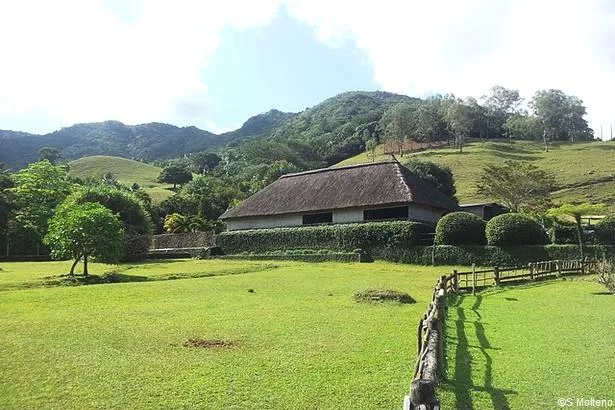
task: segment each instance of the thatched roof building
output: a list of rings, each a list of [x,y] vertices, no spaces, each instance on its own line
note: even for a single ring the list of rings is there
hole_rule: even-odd
[[[434,223],[444,214],[457,209],[456,202],[416,176],[408,169],[396,161],[387,161],[334,168],[329,168],[284,175],[271,184],[224,213],[220,218],[226,221],[229,230],[285,226],[293,226],[326,223],[357,222],[370,220],[405,219]]]

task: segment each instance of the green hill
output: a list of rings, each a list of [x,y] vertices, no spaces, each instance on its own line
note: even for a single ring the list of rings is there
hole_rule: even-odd
[[[511,160],[530,161],[555,175],[558,187],[552,194],[554,202],[580,202],[605,203],[615,210],[615,142],[563,143],[550,145],[549,152],[545,152],[542,144],[530,141],[516,141],[512,144],[502,141],[474,141],[464,146],[464,152],[460,154],[456,148],[438,148],[397,157],[402,162],[414,157],[449,166],[453,172],[457,188],[457,196],[461,203],[476,202],[490,199],[480,197],[476,192],[476,184],[485,165]],[[365,152],[339,163],[335,166],[372,161]],[[390,159],[390,155],[383,155],[381,145],[377,150],[376,160]]]
[[[97,177],[109,171],[122,183],[129,186],[136,182],[151,196],[154,203],[158,203],[172,195],[171,186],[156,182],[158,175],[160,174],[161,168],[129,159],[110,156],[91,156],[78,159],[69,163],[71,176],[80,178]]]

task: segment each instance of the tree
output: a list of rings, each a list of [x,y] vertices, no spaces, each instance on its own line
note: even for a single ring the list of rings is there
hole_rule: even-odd
[[[463,147],[466,137],[468,137],[473,128],[475,116],[471,107],[460,100],[453,100],[448,103],[446,111],[446,117],[447,123],[452,132],[455,137],[455,142],[459,149],[459,152],[463,152]]]
[[[70,258],[74,260],[69,274],[73,275],[77,263],[83,258],[83,275],[88,277],[88,258],[91,257],[101,262],[112,263],[119,261],[123,252],[124,228],[119,218],[108,209],[98,203],[88,203],[77,205],[71,204],[61,205],[49,224],[49,231],[44,239],[44,243],[50,247],[52,256],[57,259]]]
[[[60,157],[60,152],[54,147],[43,147],[39,149],[39,160],[48,160],[50,163],[55,164],[59,161]]]
[[[580,247],[581,259],[584,259],[584,247],[582,223],[581,218],[586,215],[595,215],[604,211],[604,206],[600,204],[594,204],[584,203],[579,205],[565,204],[549,210],[548,214],[552,216],[568,216],[573,218],[576,225],[578,242]]]
[[[593,139],[593,130],[589,127],[587,122],[584,118],[586,111],[582,100],[574,96],[567,95],[560,90],[550,89],[550,90],[536,91],[530,104],[535,114],[543,125],[546,132],[551,139],[556,140],[568,140],[573,142],[576,140],[589,140]]]
[[[419,177],[434,187],[445,195],[456,200],[455,196],[456,192],[454,178],[451,170],[446,166],[427,161],[418,160],[413,158],[405,166]]]
[[[443,115],[442,108],[442,97],[438,95],[429,97],[418,107],[415,113],[415,135],[417,140],[423,142],[430,142],[447,139],[448,135],[447,124]]]
[[[503,165],[489,165],[485,167],[477,185],[478,193],[501,203],[513,212],[532,211],[545,206],[549,201],[550,192],[555,184],[555,177],[551,174],[530,163],[513,161],[505,161]]]
[[[176,189],[177,184],[182,185],[192,180],[192,174],[184,166],[172,164],[167,166],[163,168],[158,178],[158,182],[169,183],[173,183],[173,189]]]
[[[538,140],[543,138],[543,127],[541,122],[534,116],[516,114],[508,117],[503,127],[505,132],[509,139],[528,140]]]
[[[372,161],[375,161],[376,154],[377,142],[375,139],[371,138],[370,139],[366,141],[366,151],[369,158],[371,155]]]
[[[385,136],[387,140],[392,141],[397,145],[400,154],[403,155],[403,141],[411,136],[415,128],[415,112],[417,108],[416,105],[405,103],[399,103],[389,108],[384,114],[381,120],[382,126],[385,132]]]
[[[48,220],[52,217],[55,208],[68,196],[72,189],[72,185],[68,179],[68,173],[64,167],[53,165],[47,159],[31,164],[13,175],[15,187],[8,190],[14,194],[16,208],[15,213],[15,218],[23,227],[36,233],[40,239],[47,233]]]
[[[124,190],[111,186],[102,184],[87,186],[77,190],[66,199],[66,204],[73,204],[76,206],[88,203],[97,203],[107,208],[114,214],[118,215],[124,226],[125,230],[128,235],[149,235],[152,231],[152,227],[151,216],[146,209],[146,205],[133,193],[128,190]]]
[[[191,154],[189,158],[191,165],[191,170],[196,173],[201,174],[211,171],[219,165],[221,158],[218,154],[209,152],[198,152],[200,153]]]

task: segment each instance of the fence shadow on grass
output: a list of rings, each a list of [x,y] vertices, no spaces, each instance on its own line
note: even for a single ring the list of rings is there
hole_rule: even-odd
[[[466,315],[466,308],[462,307],[466,295],[458,295],[449,307],[455,311],[454,326],[456,339],[453,343],[451,338],[447,338],[447,348],[451,348],[455,343],[455,364],[454,379],[448,383],[455,392],[455,409],[473,409],[472,391],[481,391],[489,394],[493,408],[499,410],[506,410],[510,409],[507,395],[516,394],[515,390],[497,388],[493,386],[493,360],[488,351],[498,349],[492,347],[487,337],[480,309],[483,299],[483,295],[477,295],[473,304],[470,309],[471,315],[476,318],[470,321]],[[482,386],[472,379],[472,362],[471,358],[472,350],[479,350],[485,360],[485,368]],[[478,346],[469,344],[466,326],[469,322],[473,324]]]

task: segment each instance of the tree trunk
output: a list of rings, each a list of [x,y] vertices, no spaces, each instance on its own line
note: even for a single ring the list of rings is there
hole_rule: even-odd
[[[583,238],[583,234],[582,229],[581,220],[580,216],[576,216],[575,219],[577,227],[577,233],[580,249],[581,260],[584,260],[584,253]]]
[[[84,254],[84,265],[83,274],[86,278],[88,275],[88,258],[87,254]]]
[[[72,276],[73,274],[74,276],[74,271],[76,266],[82,257],[84,255],[79,255],[75,260],[71,267],[69,274]]]

